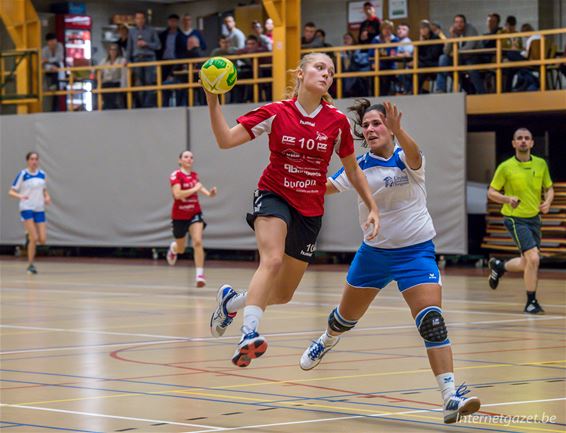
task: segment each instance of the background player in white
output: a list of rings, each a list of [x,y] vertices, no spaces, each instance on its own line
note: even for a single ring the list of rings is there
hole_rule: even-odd
[[[170,177],[171,192],[174,200],[172,208],[172,229],[175,240],[171,243],[166,257],[169,265],[174,266],[177,260],[177,256],[185,251],[187,233],[189,233],[194,251],[195,275],[195,282],[197,287],[204,287],[206,283],[204,272],[204,260],[203,233],[206,223],[203,219],[198,194],[201,193],[209,197],[215,197],[218,191],[215,186],[208,190],[200,183],[198,174],[192,170],[194,159],[193,153],[187,150],[182,152],[179,156],[180,169],[173,172]]]
[[[466,398],[462,396],[468,392],[463,385],[456,390],[453,371],[453,358],[441,307],[441,278],[435,259],[435,250],[432,240],[436,233],[426,206],[425,173],[425,161],[416,142],[401,126],[401,112],[391,103],[371,105],[367,99],[361,99],[350,109],[356,113],[356,125],[361,127],[361,134],[356,130],[356,134],[370,148],[369,152],[358,158],[358,162],[367,178],[375,200],[379,206],[381,227],[380,233],[372,240],[367,237],[368,231],[364,228],[364,240],[350,267],[340,305],[329,314],[327,331],[309,346],[300,359],[300,367],[308,371],[317,366],[323,357],[338,341],[339,335],[353,328],[382,288],[392,281],[396,282],[415,319],[418,330],[424,341],[431,367],[440,387],[444,404],[444,422],[455,423],[459,417],[479,410],[480,402],[476,397]],[[327,194],[349,190],[352,186],[342,169],[327,180]],[[365,203],[359,200],[360,222],[364,221],[368,212]]]
[[[296,85],[290,99],[265,105],[238,118],[239,125],[229,128],[216,95],[206,93],[212,129],[220,148],[227,149],[243,144],[265,132],[269,134],[270,162],[260,178],[254,197],[253,213],[247,215],[247,221],[255,231],[260,258],[259,266],[251,280],[247,294],[238,294],[228,285],[222,286],[218,293],[219,306],[211,317],[211,331],[214,336],[222,335],[238,309],[245,305],[242,338],[232,359],[235,365],[245,367],[267,350],[267,341],[258,332],[259,322],[267,305],[284,304],[290,301],[309,263],[313,260],[324,207],[324,197],[327,168],[334,150],[341,159],[347,176],[368,207],[368,213],[365,223],[368,238],[373,238],[378,232],[378,212],[369,190],[367,182],[355,159],[353,140],[347,117],[327,102],[329,88],[333,81],[334,64],[326,54],[314,53],[303,57],[296,71]]]
[[[45,210],[45,205],[51,204],[51,199],[46,187],[46,175],[39,167],[39,154],[36,152],[29,152],[26,156],[27,168],[20,171],[13,182],[9,194],[10,196],[20,200],[19,207],[21,219],[27,236],[27,247],[28,265],[27,272],[31,274],[38,274],[34,264],[37,244],[45,244],[47,236]]]

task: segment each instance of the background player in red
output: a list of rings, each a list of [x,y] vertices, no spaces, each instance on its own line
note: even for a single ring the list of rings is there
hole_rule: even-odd
[[[179,157],[180,168],[172,173],[170,177],[171,190],[174,200],[172,208],[172,229],[175,240],[171,243],[167,255],[168,265],[175,265],[178,254],[185,252],[187,232],[190,234],[194,252],[195,272],[196,287],[204,287],[206,283],[204,272],[204,251],[202,239],[203,231],[207,224],[203,219],[198,196],[199,192],[213,198],[217,192],[216,186],[208,190],[200,183],[198,174],[191,169],[194,159],[192,152],[187,150],[181,153]]]
[[[230,129],[223,115],[217,96],[206,93],[213,133],[220,148],[227,149],[246,143],[265,132],[269,135],[270,160],[259,181],[253,202],[253,212],[247,215],[247,222],[254,229],[261,261],[250,283],[247,293],[237,293],[228,285],[221,286],[218,293],[218,307],[211,317],[211,331],[214,336],[222,335],[237,311],[245,305],[242,338],[232,359],[235,365],[246,367],[252,359],[261,356],[267,349],[267,341],[257,331],[264,310],[269,305],[286,303],[290,301],[307,267],[313,260],[324,208],[326,173],[333,150],[340,157],[348,177],[370,211],[365,224],[373,227],[368,237],[376,237],[378,230],[378,209],[372,197],[366,180],[356,161],[348,117],[329,104],[328,90],[333,81],[334,64],[326,54],[314,53],[304,56],[295,72],[296,82],[290,99],[267,104],[238,118],[238,124]]]

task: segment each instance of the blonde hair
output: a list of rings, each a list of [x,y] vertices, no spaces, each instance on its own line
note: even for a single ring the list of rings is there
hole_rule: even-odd
[[[295,82],[293,87],[288,87],[286,93],[286,98],[290,99],[298,96],[299,89],[301,84],[301,82],[298,77],[298,72],[305,69],[308,64],[315,62],[315,56],[325,56],[334,64],[331,58],[325,53],[319,53],[315,52],[313,53],[309,53],[303,56],[300,61],[297,68],[290,70],[289,72],[293,73],[295,77]],[[334,102],[330,94],[327,92],[322,95],[322,99],[327,102],[331,104]]]

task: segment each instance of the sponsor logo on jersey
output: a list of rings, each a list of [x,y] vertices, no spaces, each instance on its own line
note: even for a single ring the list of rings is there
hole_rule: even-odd
[[[283,135],[282,140],[282,144],[291,146],[295,145],[296,137],[291,136]]]
[[[295,189],[303,189],[311,187],[316,185],[316,181],[311,179],[303,180],[305,181],[295,180],[297,181],[286,179],[288,178],[284,178],[284,185],[286,188]]]
[[[320,141],[324,141],[328,140],[328,136],[318,131],[315,133],[317,134],[317,138],[316,139]]]
[[[294,174],[304,174],[308,176],[315,177],[320,177],[321,173],[315,170],[311,169],[312,170],[301,168],[296,167],[290,164],[284,164],[284,167],[287,172]]]
[[[406,176],[388,176],[383,179],[386,188],[405,185],[409,183],[408,175],[404,175]]]
[[[323,158],[312,156],[306,155],[305,158],[308,162],[319,165],[322,163],[323,159]]]
[[[285,157],[289,159],[294,161],[298,161],[302,159],[302,155],[297,152],[294,151],[289,149],[287,149],[282,152],[282,153]]]
[[[315,127],[315,123],[314,122],[306,121],[305,121],[301,119],[300,122],[301,125],[305,125]]]

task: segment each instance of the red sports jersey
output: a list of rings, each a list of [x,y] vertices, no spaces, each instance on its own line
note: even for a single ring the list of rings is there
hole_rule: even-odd
[[[295,98],[268,104],[239,117],[237,121],[245,128],[253,139],[265,132],[269,133],[270,161],[259,180],[258,189],[268,190],[282,197],[303,216],[321,216],[324,211],[324,197],[327,171],[333,149],[342,158],[354,153],[354,145],[348,118],[336,108],[323,101],[315,111],[308,115]]]
[[[201,212],[201,210],[198,198],[198,192],[182,200],[174,200],[171,216],[173,220],[190,220],[197,214]],[[181,190],[187,190],[194,187],[199,182],[199,178],[197,172],[192,172],[188,174],[180,169],[172,173],[170,177],[170,185],[172,186],[178,184],[181,186]]]

